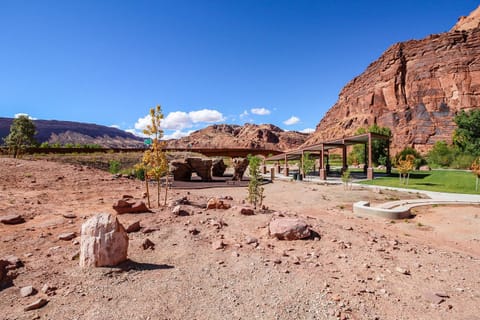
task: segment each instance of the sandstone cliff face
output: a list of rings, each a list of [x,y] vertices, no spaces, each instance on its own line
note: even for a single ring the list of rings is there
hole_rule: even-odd
[[[169,140],[167,143],[169,147],[185,148],[189,145],[193,148],[239,148],[262,149],[283,151],[293,149],[298,147],[306,141],[308,134],[304,134],[296,131],[285,131],[273,125],[269,124],[255,125],[257,124],[246,124],[242,126],[236,125],[220,124],[222,125],[212,125],[192,133],[187,137],[175,140]]]
[[[392,147],[394,153],[406,146],[413,146],[420,151],[427,151],[436,141],[443,140],[450,142],[455,126],[453,118],[458,111],[480,107],[480,28],[468,29],[467,26],[475,25],[470,17],[462,19],[468,21],[468,25],[459,22],[458,30],[436,35],[432,35],[422,40],[414,40],[396,44],[391,47],[376,61],[369,66],[364,73],[354,79],[343,88],[336,103],[327,113],[317,126],[316,130],[308,140],[305,145],[353,134],[360,127],[367,127],[375,123],[390,128],[393,134]]]

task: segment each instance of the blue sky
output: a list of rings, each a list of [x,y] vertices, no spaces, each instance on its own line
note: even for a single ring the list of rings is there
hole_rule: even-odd
[[[165,115],[165,135],[177,137],[213,123],[271,123],[287,130],[313,130],[325,113],[336,101],[340,91],[346,83],[361,73],[390,46],[399,41],[424,38],[430,34],[448,31],[461,15],[467,15],[480,4],[476,1],[437,0],[433,1],[322,1],[242,0],[102,1],[0,0],[0,117],[11,117],[21,112],[38,119],[68,120],[118,126],[122,130],[140,131],[150,108],[160,104]]]

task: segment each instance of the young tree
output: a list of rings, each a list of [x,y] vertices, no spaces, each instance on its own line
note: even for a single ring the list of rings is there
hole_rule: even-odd
[[[12,124],[10,128],[10,133],[4,139],[5,143],[13,157],[16,158],[25,150],[25,148],[36,144],[34,137],[36,132],[34,123],[28,116],[22,115],[14,119]]]
[[[477,157],[473,163],[472,162],[471,169],[473,173],[476,177],[476,180],[475,191],[478,191],[478,188],[480,176],[480,157],[478,157],[478,159]]]
[[[257,208],[257,204],[261,207],[264,197],[263,193],[264,189],[261,185],[262,177],[260,171],[260,167],[261,159],[256,156],[248,155],[249,167],[249,177],[250,179],[248,187],[248,200],[250,204],[253,204],[255,209]]]
[[[305,178],[307,178],[308,172],[309,172],[314,169],[313,168],[315,163],[315,159],[311,157],[311,156],[310,152],[305,152],[303,156],[302,169],[303,173]]]
[[[411,154],[407,154],[405,158],[406,159],[399,159],[397,165],[397,169],[399,172],[400,183],[402,183],[408,185],[410,172],[411,171],[413,170],[415,166],[414,162],[415,160],[415,156]]]
[[[167,176],[168,172],[168,161],[164,150],[165,143],[159,140],[163,137],[163,131],[160,126],[163,116],[160,105],[150,110],[151,123],[143,130],[143,133],[148,136],[152,137],[152,141],[151,148],[144,153],[143,161],[143,165],[145,172],[145,178],[147,186],[147,198],[150,205],[148,185],[148,178],[153,177],[157,183],[157,205],[160,206],[161,184],[161,180],[163,176]],[[166,205],[168,190],[168,181],[166,181],[165,188],[165,194],[164,205]]]

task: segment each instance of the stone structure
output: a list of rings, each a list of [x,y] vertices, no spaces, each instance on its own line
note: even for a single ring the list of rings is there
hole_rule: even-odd
[[[114,266],[126,260],[129,240],[127,233],[116,217],[107,213],[101,213],[92,217],[82,224],[81,231],[80,253],[79,262],[81,267],[91,267]]]
[[[214,159],[212,163],[212,174],[213,176],[222,177],[227,167],[224,162],[223,159]]]
[[[175,161],[171,162],[171,166],[170,170],[173,174],[175,181],[190,181],[194,171],[198,176],[201,177],[202,181],[212,181],[212,160],[208,159],[194,158],[188,158],[183,161]]]
[[[236,158],[232,160],[232,161],[234,169],[234,174],[232,180],[241,181],[246,170],[248,166],[249,162],[247,158]]]
[[[421,40],[413,40],[393,45],[376,61],[369,65],[363,73],[348,83],[341,91],[337,102],[327,113],[317,126],[315,133],[306,141],[305,146],[354,134],[358,128],[375,124],[391,128],[393,135],[391,148],[394,153],[408,145],[413,146],[420,151],[425,151],[431,148],[435,142],[442,140],[450,141],[455,127],[453,116],[460,110],[467,110],[480,107],[480,32],[480,9],[476,9],[469,17],[460,19],[459,24],[449,32],[429,36]]]

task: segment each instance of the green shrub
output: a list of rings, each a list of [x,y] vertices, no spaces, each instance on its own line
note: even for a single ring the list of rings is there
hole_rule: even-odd
[[[120,171],[121,165],[119,161],[115,160],[110,160],[109,163],[109,172],[112,174],[116,174]]]
[[[475,159],[475,156],[471,154],[463,153],[457,153],[455,157],[450,166],[451,168],[458,169],[469,169],[472,163]]]
[[[399,163],[399,160],[406,160],[408,155],[412,155],[414,158],[413,162],[414,164],[415,169],[417,169],[421,166],[426,164],[427,163],[425,159],[414,149],[410,147],[405,147],[403,150],[396,154],[394,158],[393,159],[393,163],[396,167]]]

